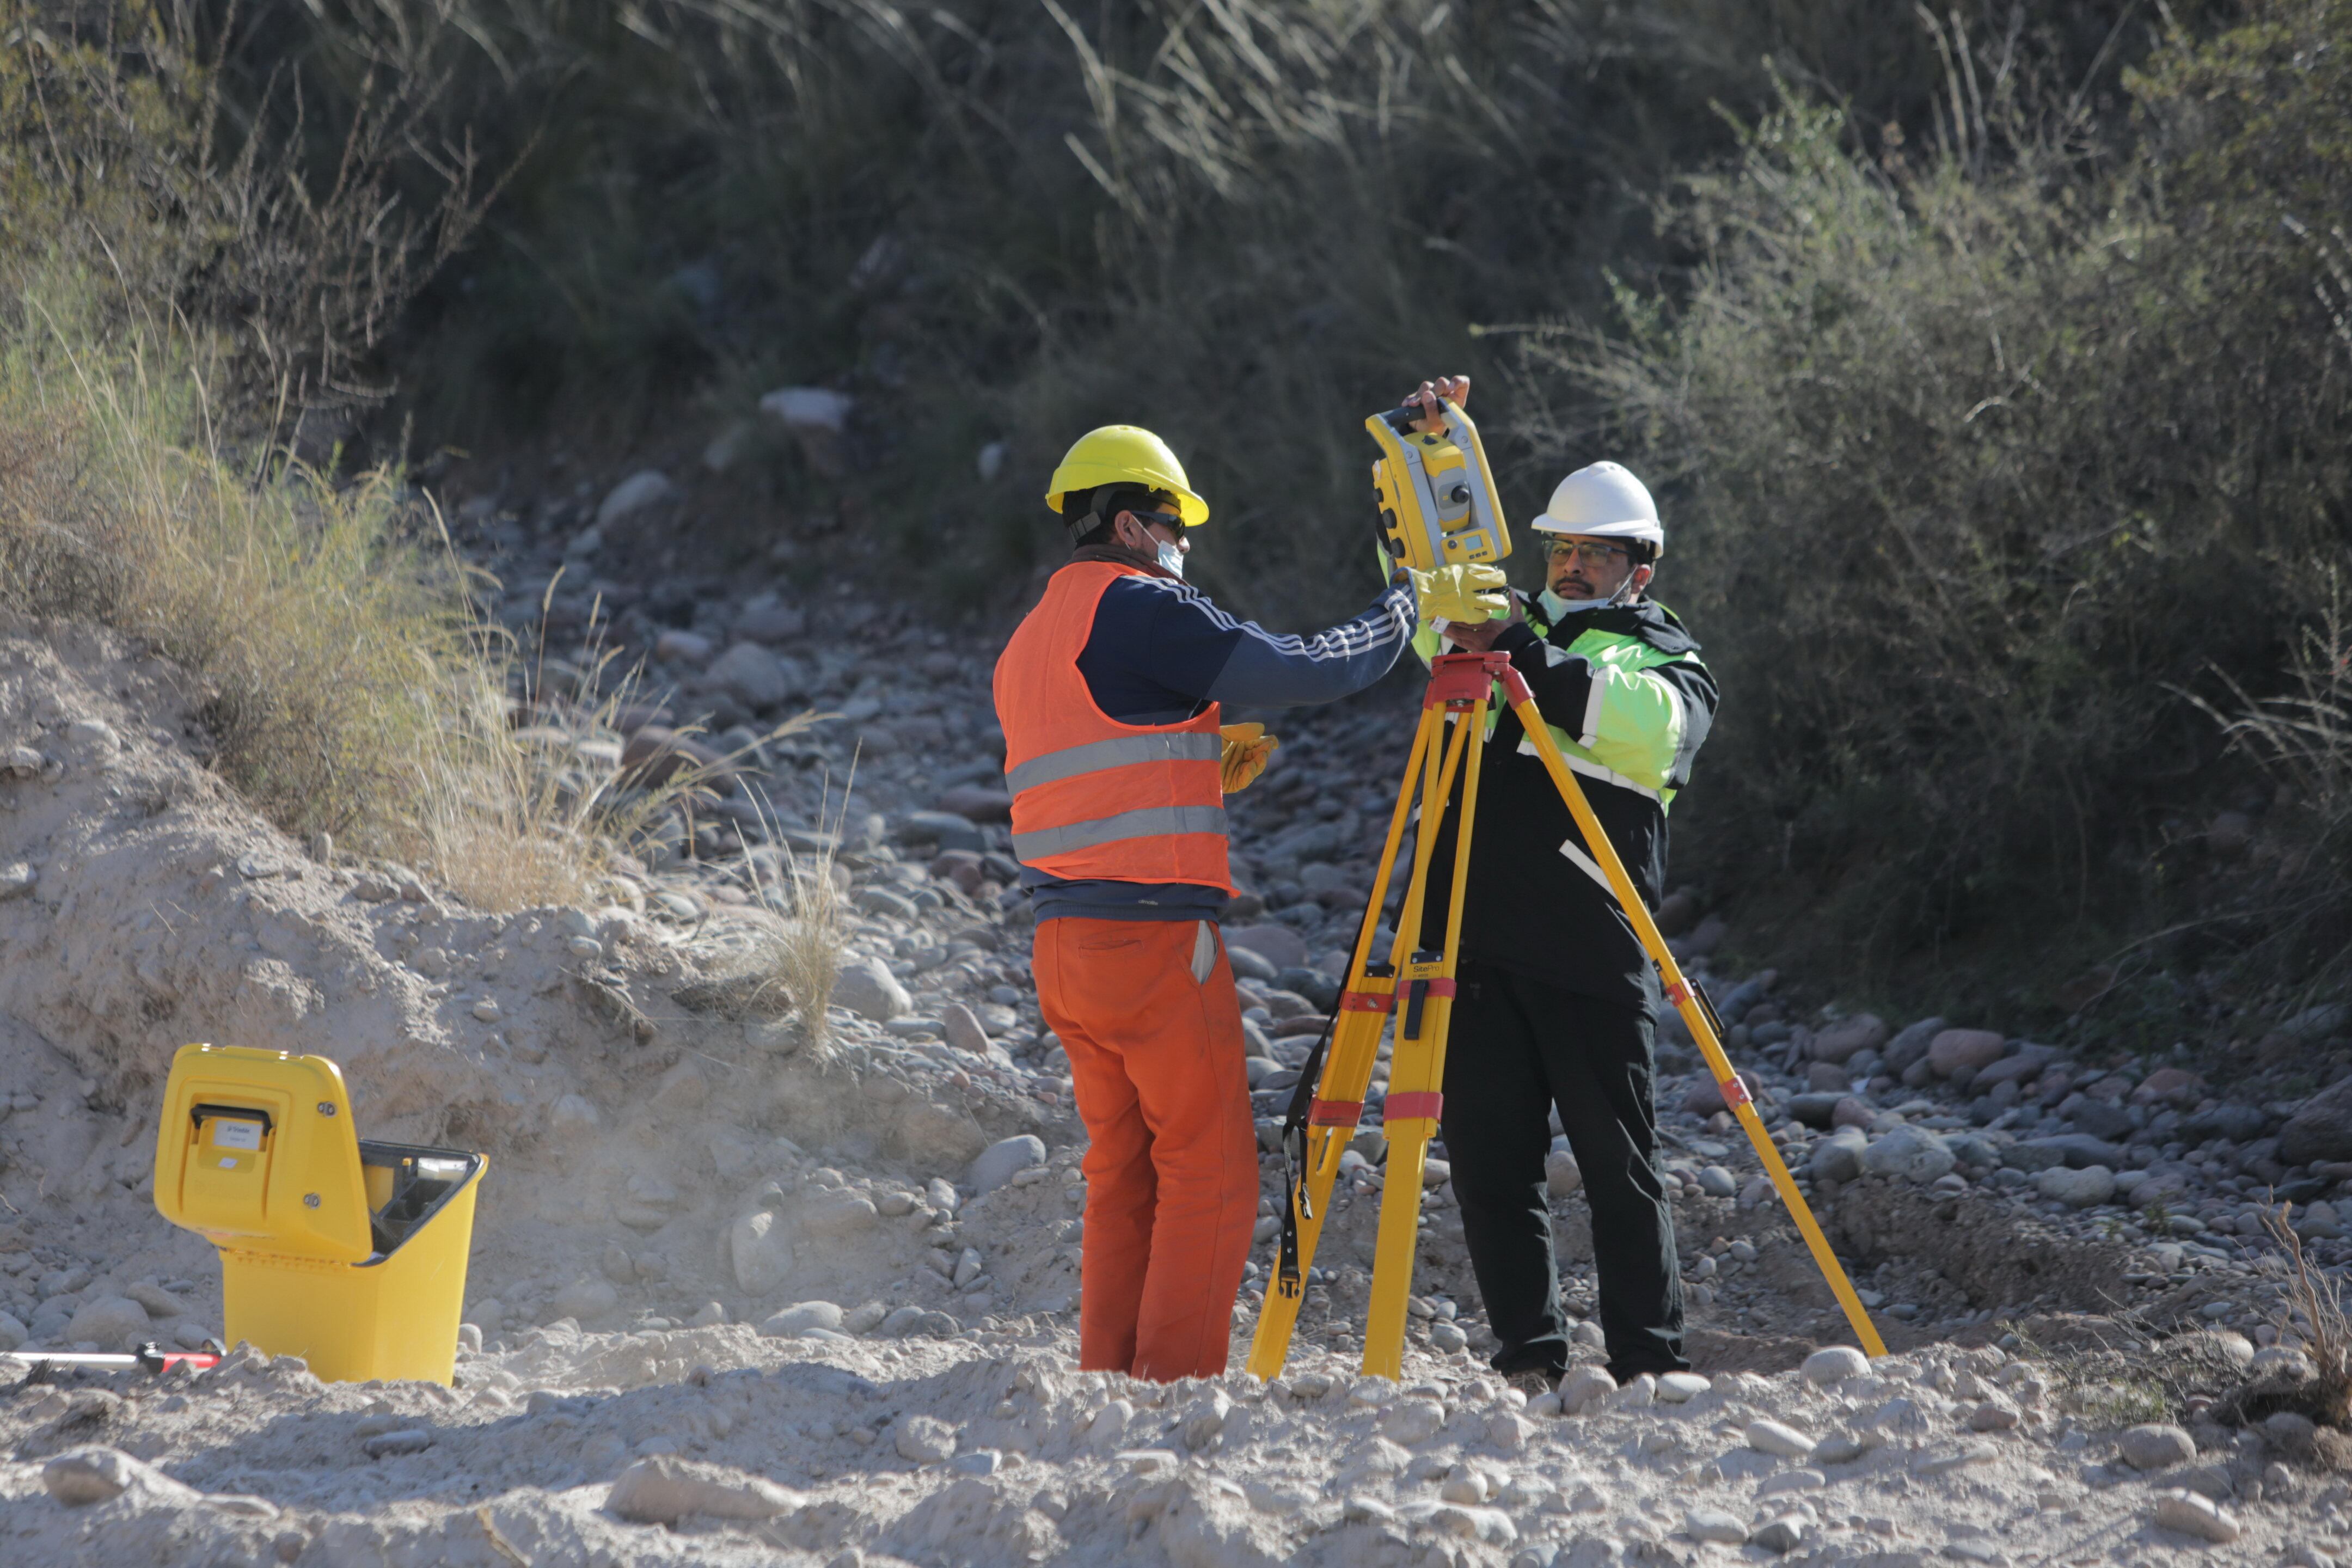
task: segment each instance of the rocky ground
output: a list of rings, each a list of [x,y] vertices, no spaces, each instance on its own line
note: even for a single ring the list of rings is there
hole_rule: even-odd
[[[534,658],[523,722],[582,776],[659,759],[688,722],[739,762],[713,796],[656,823],[588,908],[471,911],[428,874],[287,842],[218,785],[175,672],[88,628],[0,626],[0,1339],[42,1348],[200,1342],[220,1331],[217,1264],[152,1206],[155,1105],[173,1049],[191,1038],[326,1053],[344,1064],[362,1135],[488,1150],[457,1385],[322,1385],[298,1363],[245,1352],[197,1376],[58,1377],[0,1393],[0,1520],[12,1560],[100,1563],[1355,1562],[1578,1564],[1732,1557],[1906,1568],[1937,1554],[1986,1564],[2157,1561],[2188,1551],[2317,1567],[2344,1549],[2347,1451],[2310,1373],[2330,1324],[2298,1318],[2263,1211],[2273,1197],[2323,1279],[2348,1260],[2336,1207],[2352,1162],[2352,1081],[2281,1100],[2278,1076],[2218,1094],[2175,1057],[2121,1059],[1926,1018],[1901,1027],[1813,1004],[1720,958],[1738,943],[1685,891],[1660,913],[1717,1001],[1762,1111],[1895,1353],[1817,1356],[1849,1332],[1687,1041],[1667,1030],[1661,1104],[1701,1376],[1606,1390],[1590,1366],[1535,1400],[1495,1379],[1440,1156],[1433,1164],[1405,1380],[1353,1376],[1382,1173],[1376,1129],[1357,1141],[1284,1377],[1155,1387],[1072,1372],[1083,1183],[1065,1061],[1035,1011],[987,686],[994,639],[850,585],[813,589],[787,544],[770,569],[697,580],[663,560],[677,490],[635,478],[608,491],[458,507],[457,533],[509,584],[496,609],[538,647],[618,647],[644,676],[608,703],[586,657]],[[1402,682],[1328,710],[1267,717],[1285,746],[1234,811],[1243,898],[1227,929],[1248,1012],[1260,1129],[1268,1133],[1336,994],[1413,700]],[[788,1016],[743,975],[793,926],[809,874],[847,889],[842,976],[824,1020]],[[1591,1254],[1577,1173],[1563,1147],[1549,1168],[1571,1306],[1591,1311]],[[2302,1060],[2340,1061],[2344,1013],[2315,1005],[2278,1031]],[[1276,1166],[1268,1162],[1259,1247],[1235,1326],[1237,1363],[1271,1249]],[[807,707],[836,716],[777,739],[773,725]]]

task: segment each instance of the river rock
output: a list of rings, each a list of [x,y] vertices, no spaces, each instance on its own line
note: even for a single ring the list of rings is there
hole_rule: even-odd
[[[1860,1157],[1861,1167],[1866,1173],[1900,1178],[1920,1184],[1931,1183],[1953,1169],[1958,1161],[1940,1138],[1925,1130],[1906,1125],[1898,1127],[1868,1145]]]
[[[1810,1457],[1816,1446],[1812,1439],[1791,1426],[1768,1419],[1759,1419],[1748,1423],[1744,1434],[1747,1446],[1752,1449],[1780,1458],[1802,1458]]]
[[[1862,1159],[1869,1145],[1866,1136],[1857,1128],[1847,1128],[1816,1142],[1809,1162],[1809,1171],[1816,1181],[1852,1182],[1863,1173]]]
[[[2277,1158],[2284,1165],[2352,1159],[2352,1076],[2308,1100],[2280,1129]]]
[[[583,1279],[558,1290],[553,1297],[553,1304],[558,1313],[586,1322],[602,1318],[617,1309],[619,1302],[618,1292],[609,1281],[599,1279]]]
[[[1864,1013],[1830,1026],[1814,1036],[1808,1052],[1816,1062],[1843,1063],[1864,1049],[1877,1050],[1885,1046],[1889,1037],[1887,1026],[1875,1015]]]
[[[908,992],[879,959],[871,957],[844,964],[836,977],[832,1001],[875,1022],[886,1023],[911,1013],[914,1005]]]
[[[1980,1069],[1970,1086],[1977,1092],[1989,1092],[2001,1082],[2013,1081],[2022,1086],[2039,1076],[2058,1055],[2054,1047],[2025,1042],[2016,1050]]]
[[[1695,1541],[1735,1546],[1744,1545],[1749,1537],[1748,1530],[1736,1516],[1719,1510],[1697,1507],[1686,1511],[1683,1528]]]
[[[1934,1037],[1926,1055],[1931,1069],[1937,1077],[1950,1079],[1964,1068],[1981,1068],[1990,1065],[2003,1055],[2004,1037],[1990,1030],[1946,1029]]]
[[[1043,1140],[1033,1134],[1023,1134],[999,1141],[982,1152],[971,1164],[966,1184],[975,1196],[997,1190],[1022,1171],[1044,1165],[1047,1158]]]
[[[1225,928],[1223,937],[1229,953],[1235,949],[1245,949],[1272,964],[1277,974],[1285,968],[1305,965],[1308,953],[1305,940],[1290,927],[1276,924],[1256,924]]]
[[[1685,1372],[1662,1373],[1658,1380],[1658,1402],[1664,1404],[1684,1404],[1706,1392],[1711,1387],[1711,1379],[1702,1374]]]
[[[1842,1091],[1822,1090],[1796,1094],[1786,1102],[1786,1110],[1790,1117],[1804,1126],[1817,1130],[1826,1130],[1832,1126],[1836,1108],[1841,1100],[1845,1097]]]
[[[1618,1387],[1615,1381],[1604,1369],[1597,1365],[1586,1364],[1571,1370],[1558,1388],[1562,1414],[1572,1415],[1580,1414],[1614,1393]]]
[[[766,1520],[800,1506],[797,1495],[766,1479],[727,1467],[661,1455],[641,1459],[625,1468],[611,1486],[605,1503],[607,1510],[623,1519],[643,1523],[674,1524],[688,1514],[735,1520]]]
[[[964,784],[949,788],[935,804],[936,809],[961,816],[974,823],[1008,823],[1011,816],[1011,795],[1006,790],[976,784]]]
[[[639,512],[673,500],[679,493],[676,486],[660,470],[646,469],[630,475],[609,491],[598,508],[594,525],[600,533],[612,525]]]
[[[942,1033],[947,1044],[959,1050],[984,1058],[991,1056],[992,1042],[978,1017],[967,1005],[959,1002],[949,1005],[941,1013]]]
[[[2116,1144],[2080,1132],[2028,1140],[2013,1145],[2004,1152],[2004,1163],[2020,1169],[2036,1172],[2061,1163],[2079,1170],[2103,1164],[2112,1170],[2121,1167],[2127,1152]]]
[[[845,1316],[843,1309],[835,1302],[818,1300],[794,1304],[769,1316],[759,1324],[760,1332],[770,1337],[798,1337],[812,1329],[838,1332],[842,1331]]]
[[[76,1309],[63,1336],[68,1343],[95,1342],[107,1352],[119,1352],[132,1349],[150,1336],[150,1317],[143,1304],[126,1296],[104,1295],[89,1300]]]
[[[48,1493],[65,1507],[79,1507],[107,1501],[134,1489],[158,1499],[187,1503],[195,1500],[193,1489],[140,1460],[110,1447],[85,1447],[55,1457],[42,1468],[42,1481]]]
[[[2116,1186],[2115,1174],[2107,1166],[2095,1164],[2079,1170],[2063,1165],[2039,1173],[2035,1179],[2036,1189],[2044,1199],[2061,1202],[2078,1208],[2106,1203],[2114,1196]]]
[[[1817,1351],[1807,1357],[1801,1367],[1801,1374],[1806,1381],[1818,1384],[1831,1384],[1846,1379],[1866,1375],[1870,1370],[1868,1360],[1859,1349],[1850,1346],[1832,1346]]]
[[[895,1425],[894,1444],[900,1457],[915,1463],[931,1463],[942,1461],[953,1456],[958,1447],[958,1435],[955,1428],[943,1420],[929,1415],[916,1415],[903,1418]]]
[[[777,656],[758,643],[737,642],[712,662],[706,674],[709,683],[733,697],[745,707],[757,712],[781,705],[791,693],[786,671]]]
[[[1898,1076],[1906,1068],[1926,1057],[1933,1040],[1947,1027],[1947,1021],[1939,1016],[1933,1016],[1913,1023],[1895,1034],[1882,1049],[1885,1069],[1890,1074]]]
[[[745,1292],[759,1296],[775,1289],[790,1272],[794,1259],[790,1239],[777,1215],[762,1208],[740,1216],[729,1229],[729,1255],[738,1284]]]
[[[2188,1432],[2177,1426],[2154,1422],[2127,1428],[2117,1436],[2117,1447],[2120,1457],[2134,1468],[2144,1471],[2158,1469],[2194,1459],[2197,1447]]]
[[[1423,1398],[1406,1398],[1395,1401],[1381,1411],[1379,1423],[1382,1435],[1396,1443],[1409,1447],[1434,1437],[1444,1427],[1445,1419],[1444,1405],[1434,1400]]]
[[[2168,1493],[2158,1500],[2153,1516],[2156,1523],[2221,1545],[2236,1541],[2242,1530],[2235,1518],[2207,1499],[2185,1490]]]

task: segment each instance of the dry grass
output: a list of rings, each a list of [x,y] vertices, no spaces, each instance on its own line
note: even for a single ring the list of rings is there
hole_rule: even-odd
[[[801,857],[785,848],[781,877],[766,881],[760,890],[772,908],[790,902],[782,930],[764,935],[752,949],[751,972],[761,975],[772,993],[789,1000],[797,1015],[806,1050],[821,1055],[830,1050],[825,1015],[838,974],[849,906],[842,878],[835,875],[835,856],[847,817],[855,766],[818,849]]]
[[[2265,1260],[2268,1267],[2284,1277],[2287,1289],[2277,1323],[2281,1343],[2297,1343],[2316,1369],[2316,1376],[2289,1384],[2266,1383],[2241,1392],[2234,1403],[2241,1418],[2252,1422],[2278,1410],[2292,1410],[2323,1425],[2341,1429],[2352,1428],[2352,1318],[2347,1318],[2340,1279],[2314,1269],[2283,1204],[2263,1210],[2263,1225],[2281,1250]]]
[[[689,771],[652,790],[619,787],[617,738],[601,774],[577,748],[541,749],[509,725],[507,671],[516,654],[475,610],[470,573],[450,550],[436,514],[383,469],[340,487],[284,458],[264,462],[262,479],[207,440],[205,398],[210,364],[185,336],[101,341],[71,286],[50,286],[0,328],[0,599],[28,614],[96,620],[142,637],[190,675],[221,773],[277,825],[301,838],[325,832],[351,848],[419,864],[476,908],[583,902],[604,870],[610,846],[700,780]]]
[[[838,806],[819,813],[818,847],[798,855],[778,836],[780,858],[771,863],[755,855],[745,861],[758,903],[778,918],[773,925],[739,935],[711,956],[711,978],[677,996],[688,1006],[727,1014],[781,1032],[782,1054],[798,1054],[821,1060],[832,1055],[825,1014],[839,972],[849,906],[844,877],[835,870],[835,853],[849,807],[850,787],[845,784]]]
[[[2235,711],[2225,712],[2190,692],[2183,695],[2221,727],[2233,752],[2251,757],[2276,785],[2282,831],[2273,831],[2273,853],[2248,901],[2268,915],[2265,945],[2278,967],[2291,973],[2312,973],[2319,982],[2342,981],[2352,967],[2352,618],[2339,566],[2332,558],[2308,563],[2297,574],[2325,585],[2324,602],[2300,630],[2284,669],[2283,691],[2260,697],[2218,665],[2211,671],[2234,699]]]

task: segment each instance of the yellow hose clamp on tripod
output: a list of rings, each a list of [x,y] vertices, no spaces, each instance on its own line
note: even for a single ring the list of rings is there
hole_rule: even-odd
[[[1507,527],[1475,426],[1456,404],[1444,401],[1445,434],[1414,431],[1412,423],[1424,416],[1420,407],[1409,405],[1370,416],[1365,425],[1382,452],[1372,467],[1384,547],[1391,558],[1416,571],[1503,560],[1512,552]]]

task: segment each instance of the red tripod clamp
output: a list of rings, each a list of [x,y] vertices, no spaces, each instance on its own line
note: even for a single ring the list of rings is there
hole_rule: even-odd
[[[1514,705],[1531,700],[1531,692],[1524,679],[1512,665],[1508,654],[1491,651],[1483,653],[1466,652],[1440,656],[1432,662],[1430,681],[1424,698],[1424,708],[1442,705],[1462,712],[1488,694],[1490,684],[1498,681],[1504,686],[1507,701]]]

